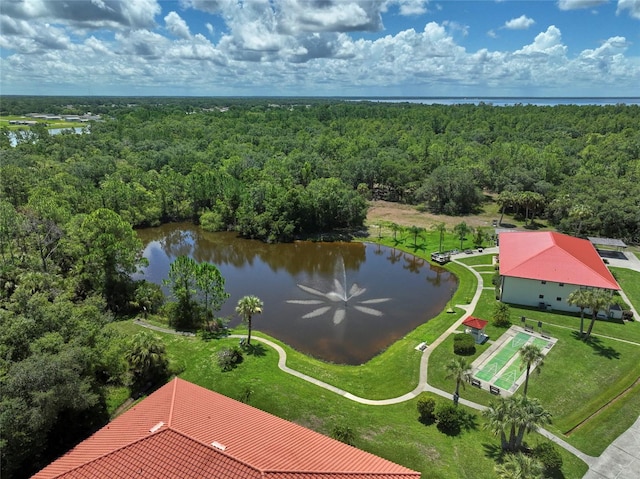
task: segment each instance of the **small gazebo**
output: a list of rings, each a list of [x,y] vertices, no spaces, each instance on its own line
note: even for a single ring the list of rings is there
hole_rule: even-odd
[[[485,342],[489,337],[485,334],[485,328],[489,321],[483,320],[473,316],[469,316],[468,318],[464,320],[462,324],[465,328],[465,333],[470,334],[474,337],[476,343],[481,344]]]

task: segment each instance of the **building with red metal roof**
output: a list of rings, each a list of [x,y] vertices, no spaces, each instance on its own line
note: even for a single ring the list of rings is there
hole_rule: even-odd
[[[465,328],[465,333],[470,334],[473,336],[476,343],[481,344],[489,338],[485,333],[485,328],[489,322],[473,316],[470,316],[461,323]]]
[[[590,241],[554,232],[510,232],[499,234],[499,270],[501,278],[500,300],[509,303],[566,311],[580,311],[577,307],[568,305],[567,298],[571,292],[579,288],[592,288],[615,291],[621,288]]]
[[[121,477],[168,478],[200,478],[347,479],[413,479],[421,477],[419,473],[315,432],[179,378],[175,378],[35,475],[35,479],[70,478],[112,479]]]

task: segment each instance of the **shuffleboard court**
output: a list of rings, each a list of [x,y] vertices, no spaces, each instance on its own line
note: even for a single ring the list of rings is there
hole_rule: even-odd
[[[505,343],[501,349],[496,352],[496,353],[482,369],[476,373],[476,377],[484,381],[490,381],[505,366],[524,344],[525,344],[530,340],[532,336],[526,333],[518,332],[511,341]]]
[[[556,338],[543,337],[535,332],[524,332],[519,326],[512,326],[498,342],[473,362],[474,373],[472,377],[479,382],[475,386],[492,389],[493,394],[504,391],[510,394],[517,390],[526,374],[526,370],[519,355],[519,350],[526,344],[533,344],[542,350],[545,355],[556,342]]]

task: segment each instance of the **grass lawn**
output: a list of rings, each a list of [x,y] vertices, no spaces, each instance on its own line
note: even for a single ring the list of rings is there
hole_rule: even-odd
[[[456,436],[446,436],[434,426],[425,426],[417,421],[416,399],[392,406],[367,406],[356,403],[280,371],[276,352],[260,344],[235,370],[223,374],[216,365],[216,354],[221,348],[238,345],[235,339],[208,340],[158,333],[167,346],[173,368],[182,378],[238,399],[248,388],[252,391],[249,403],[256,407],[328,435],[334,426],[346,424],[354,430],[358,447],[422,472],[425,478],[495,478],[493,470],[497,441],[482,428],[483,418],[474,412],[470,427]],[[586,453],[597,456],[639,416],[640,408],[640,323],[597,320],[591,341],[585,343],[575,337],[581,321],[578,315],[554,313],[510,305],[512,323],[520,324],[519,318],[525,316],[532,326],[542,321],[544,328],[559,341],[548,354],[540,373],[531,376],[529,394],[540,399],[554,417],[549,429]],[[288,352],[288,366],[358,396],[373,399],[397,397],[414,389],[418,381],[419,354],[414,348],[420,342],[432,343],[464,312],[454,305],[470,303],[476,287],[476,277],[462,265],[450,263],[444,267],[457,275],[460,281],[451,303],[455,313],[443,312],[411,332],[364,365],[350,366],[330,364],[310,358],[271,338]],[[430,355],[428,376],[430,385],[452,392],[455,384],[445,376],[444,365],[453,358],[453,340],[450,336]],[[380,238],[382,244],[404,250],[426,259],[437,249],[426,246],[437,244],[437,232],[429,232],[414,245],[413,238],[395,241],[391,235]],[[496,339],[505,331],[490,324],[496,302],[494,290],[484,290],[473,314],[489,321],[486,331],[491,339]],[[635,306],[640,299],[640,274],[613,268],[619,281]],[[481,273],[486,286],[491,286],[491,254],[461,258],[463,262]],[[581,478],[587,470],[586,465],[562,449],[564,464],[561,478]],[[468,385],[461,393],[463,398],[487,405],[494,397]],[[114,324],[119,330],[132,334],[140,329],[129,321]],[[124,397],[122,391],[114,389],[111,408]],[[489,347],[489,343],[477,346],[471,361]],[[531,445],[544,439],[534,434],[528,437]],[[638,343],[618,342],[615,338]],[[454,244],[443,249],[460,247]]]
[[[439,431],[435,425],[425,426],[419,422],[416,407],[417,399],[390,406],[366,406],[349,400],[284,373],[278,369],[276,352],[267,347],[256,347],[256,354],[246,354],[243,362],[234,370],[222,373],[216,364],[216,354],[221,348],[238,345],[236,339],[204,341],[200,339],[154,332],[161,338],[167,347],[172,367],[179,371],[182,378],[234,398],[239,398],[248,387],[252,392],[249,402],[253,406],[304,426],[328,435],[335,425],[347,425],[354,429],[357,447],[421,472],[425,478],[494,478],[494,456],[498,440],[492,437],[483,429],[484,419],[475,411],[467,410],[470,417],[469,427],[456,436],[449,436]],[[564,453],[564,478],[579,478],[586,472],[586,466],[575,457]],[[129,322],[114,323],[113,327],[131,334],[140,328]],[[370,386],[380,381],[378,374],[368,378]],[[531,435],[532,442],[541,440],[537,435]],[[341,377],[342,384],[350,382]],[[446,400],[437,396],[437,402]]]
[[[466,257],[459,258],[458,261],[468,266],[489,266],[492,270],[494,269],[492,265],[493,258],[494,254],[485,254],[481,255],[477,255]],[[478,269],[479,271],[483,269]]]
[[[614,267],[608,268],[611,270],[619,284],[625,292],[636,310],[640,312],[640,273],[629,269]],[[640,318],[635,318],[636,321],[640,321]]]
[[[531,376],[529,394],[540,399],[554,417],[554,423],[549,429],[558,435],[563,436],[633,384],[640,376],[640,344],[631,344],[601,336],[609,336],[629,341],[640,339],[640,322],[627,323],[598,320],[594,327],[594,336],[586,343],[577,339],[576,334],[580,327],[580,315],[558,314],[510,305],[512,323],[519,324],[520,316],[526,316],[529,325],[536,326],[538,321],[542,321],[544,329],[559,340],[547,356],[540,373]],[[597,456],[621,433],[633,423],[640,413],[640,386],[636,386],[603,413],[598,414],[563,438],[589,455]],[[452,389],[451,381],[445,379],[445,374],[439,365],[444,364],[454,357],[452,339],[448,339],[434,351],[430,359],[428,376],[430,384],[445,390]],[[492,291],[484,291],[473,314],[490,322],[496,300]],[[491,398],[487,393],[468,387],[460,396],[486,405]],[[485,331],[494,340],[504,332],[490,323]],[[478,347],[476,355],[470,357],[470,362],[486,348],[484,344]],[[590,318],[585,318],[585,328]]]

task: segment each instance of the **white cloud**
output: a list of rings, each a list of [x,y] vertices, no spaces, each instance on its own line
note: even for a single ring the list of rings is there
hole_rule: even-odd
[[[422,15],[428,12],[427,6],[430,0],[390,0],[386,2],[385,8],[390,5],[397,4],[399,8],[400,15],[407,16]]]
[[[608,2],[608,0],[558,0],[558,7],[562,10],[570,10],[592,8],[601,5]]]
[[[530,27],[535,24],[535,21],[525,15],[521,15],[520,17],[512,19],[506,22],[504,26],[506,29],[517,30],[524,30]]]
[[[187,39],[191,37],[191,34],[188,26],[184,20],[175,12],[171,11],[166,15],[164,19],[167,30],[173,35],[179,38]]]
[[[494,39],[498,38],[498,36],[496,32],[492,29],[487,32],[487,36]]]
[[[376,38],[366,35],[359,39],[350,33],[355,30],[370,32],[383,28],[380,14],[391,4],[380,0],[263,0],[181,1],[182,7],[207,12],[216,11],[225,26],[219,28],[220,40],[214,40],[213,16],[201,13],[205,34],[191,33],[197,28],[184,22],[192,16],[169,11],[154,21],[156,14],[146,16],[153,21],[146,28],[143,21],[121,21],[107,31],[82,31],[79,26],[106,20],[107,14],[82,20],[81,16],[56,18],[49,3],[64,3],[27,0],[18,6],[12,5],[14,14],[0,16],[0,47],[7,52],[0,60],[0,73],[3,87],[11,84],[13,92],[20,93],[21,85],[33,85],[36,93],[45,92],[47,85],[69,85],[69,90],[91,82],[94,91],[106,94],[306,94],[360,94],[373,91],[414,92],[418,94],[465,95],[470,90],[514,95],[539,87],[549,94],[582,94],[601,85],[614,85],[617,92],[635,92],[640,74],[640,58],[628,55],[630,42],[623,37],[612,37],[591,49],[569,52],[559,29],[552,25],[521,48],[501,51],[464,47],[469,40],[463,38],[469,27],[453,21],[429,22],[419,29],[410,28]],[[89,7],[102,13],[115,6],[110,0],[95,0]],[[511,28],[533,22],[524,15],[511,21]],[[138,0],[129,3],[155,5],[149,0]],[[631,5],[621,0],[618,9]],[[497,38],[495,29],[486,34]],[[402,3],[392,0],[399,9]],[[129,23],[141,25],[126,28]],[[120,19],[125,8],[120,6]]]
[[[542,54],[546,55],[557,56],[559,55],[564,56],[566,53],[566,47],[562,43],[560,30],[552,24],[546,31],[538,34],[535,38],[533,43],[525,46],[520,50],[516,51],[515,54],[530,55]]]
[[[617,14],[621,14],[623,11],[628,10],[630,16],[636,19],[640,19],[640,0],[618,0]]]

